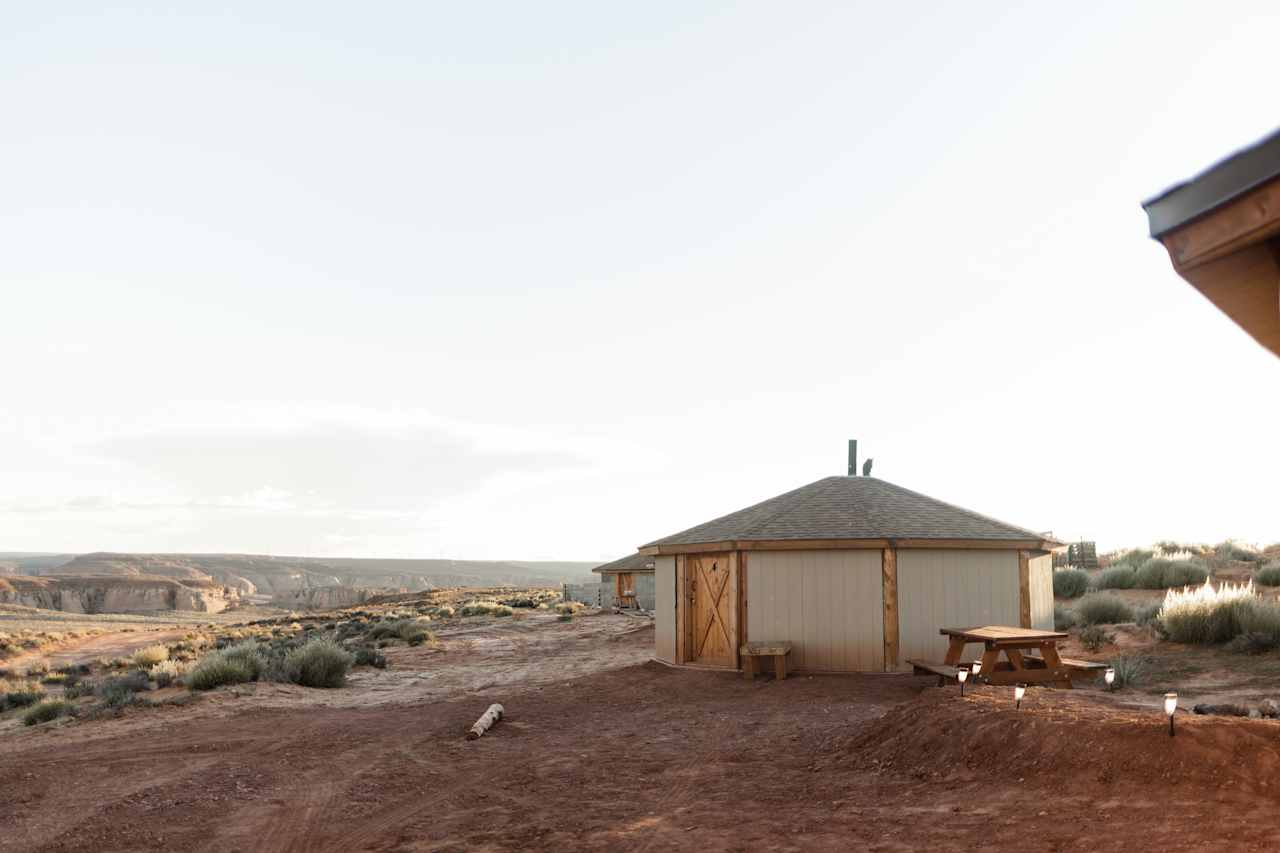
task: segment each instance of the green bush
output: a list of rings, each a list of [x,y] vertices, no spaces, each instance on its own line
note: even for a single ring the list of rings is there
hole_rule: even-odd
[[[1105,645],[1113,641],[1113,637],[1100,625],[1091,625],[1081,630],[1079,637],[1082,646],[1090,651],[1095,652],[1102,648]]]
[[[1164,558],[1152,558],[1140,566],[1135,573],[1135,586],[1144,589],[1161,589],[1202,584],[1208,577],[1207,568],[1198,560],[1171,560]]]
[[[304,686],[320,688],[334,688],[343,686],[347,672],[354,661],[355,657],[328,639],[315,639],[292,651],[287,655],[284,665],[286,675],[289,681]]]
[[[1256,562],[1261,560],[1261,555],[1252,549],[1239,545],[1233,540],[1227,540],[1214,546],[1214,553],[1218,559],[1226,561],[1239,561]]]
[[[1156,603],[1139,608],[1135,613],[1135,621],[1140,625],[1147,625],[1155,622],[1162,608],[1162,604]]]
[[[355,649],[354,665],[366,665],[381,669],[387,667],[387,661],[384,655],[376,649],[368,646],[360,646]]]
[[[1154,556],[1154,552],[1146,549],[1133,549],[1122,554],[1111,561],[1110,566],[1126,565],[1132,568],[1136,568]]]
[[[201,658],[187,675],[185,680],[188,687],[193,690],[209,690],[224,685],[244,683],[256,680],[261,674],[264,667],[264,661],[257,649],[256,643],[250,641],[209,653]]]
[[[108,678],[98,685],[97,694],[106,706],[115,708],[130,704],[136,700],[135,693],[150,689],[150,681],[148,675],[141,671],[133,671],[124,676]]]
[[[5,705],[9,708],[27,707],[36,703],[44,698],[45,692],[39,684],[30,684],[15,690],[8,691],[5,695]]]
[[[1126,564],[1107,568],[1100,572],[1095,580],[1095,587],[1100,590],[1115,589],[1130,589],[1134,587],[1136,580],[1136,572]]]
[[[1079,569],[1067,569],[1053,571],[1053,592],[1055,597],[1072,598],[1080,597],[1088,590],[1089,582],[1089,576],[1087,572]]]
[[[372,626],[366,636],[373,640],[392,638],[401,639],[411,646],[415,646],[434,641],[435,637],[421,622],[415,619],[399,619],[397,620],[385,620]]]
[[[1086,626],[1101,624],[1115,624],[1135,621],[1133,611],[1122,599],[1110,594],[1089,594],[1082,599],[1075,608],[1079,624]]]
[[[73,684],[68,685],[64,688],[63,697],[67,699],[75,699],[80,697],[93,695],[97,692],[98,686],[93,682],[81,680]]]
[[[1255,574],[1254,579],[1256,583],[1263,586],[1272,587],[1280,586],[1280,563],[1273,563],[1259,569]]]
[[[1146,659],[1136,656],[1121,656],[1112,660],[1109,665],[1115,670],[1115,676],[1113,686],[1118,689],[1133,686],[1140,683],[1144,679],[1148,667]]]
[[[40,702],[32,707],[23,715],[22,720],[25,725],[30,726],[50,721],[75,712],[75,707],[69,702],[60,699]]]
[[[1063,606],[1063,605],[1055,603],[1054,608],[1054,623],[1056,631],[1066,631],[1077,624],[1077,618],[1074,611]]]

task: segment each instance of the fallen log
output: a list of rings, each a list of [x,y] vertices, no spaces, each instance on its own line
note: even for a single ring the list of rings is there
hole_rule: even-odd
[[[500,704],[495,703],[490,705],[486,711],[469,730],[466,736],[468,740],[474,740],[479,738],[499,720],[501,719],[504,713],[504,707]]]

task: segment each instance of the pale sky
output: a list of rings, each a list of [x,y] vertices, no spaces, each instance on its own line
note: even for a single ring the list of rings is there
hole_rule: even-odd
[[[645,542],[845,469],[845,440],[856,437],[879,477],[1026,527],[1115,547],[1166,539],[1276,541],[1280,364],[1175,275],[1161,246],[1147,238],[1142,200],[1274,129],[1276,6],[1165,2],[1145,4],[953,4],[815,3],[229,3],[162,10],[92,3],[8,4],[0,31],[0,389],[0,550],[226,551],[324,556],[611,559]]]

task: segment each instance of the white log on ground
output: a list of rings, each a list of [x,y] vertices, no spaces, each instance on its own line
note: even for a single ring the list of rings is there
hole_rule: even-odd
[[[493,703],[486,711],[476,722],[470,729],[467,734],[467,740],[473,740],[478,739],[498,721],[501,719],[504,713],[504,709],[501,704]]]

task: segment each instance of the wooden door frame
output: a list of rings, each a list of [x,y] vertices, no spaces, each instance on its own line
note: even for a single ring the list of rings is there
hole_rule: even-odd
[[[729,596],[728,616],[729,640],[731,648],[730,664],[726,666],[700,665],[709,668],[736,670],[740,668],[740,648],[744,634],[744,609],[743,594],[746,586],[741,582],[742,559],[739,551],[727,551],[723,553],[727,560],[730,575],[725,595]],[[693,664],[694,643],[693,639],[694,623],[691,606],[692,582],[687,566],[686,554],[676,555],[676,585],[677,589],[676,610],[676,659],[679,664]],[[709,555],[696,554],[700,559]]]

